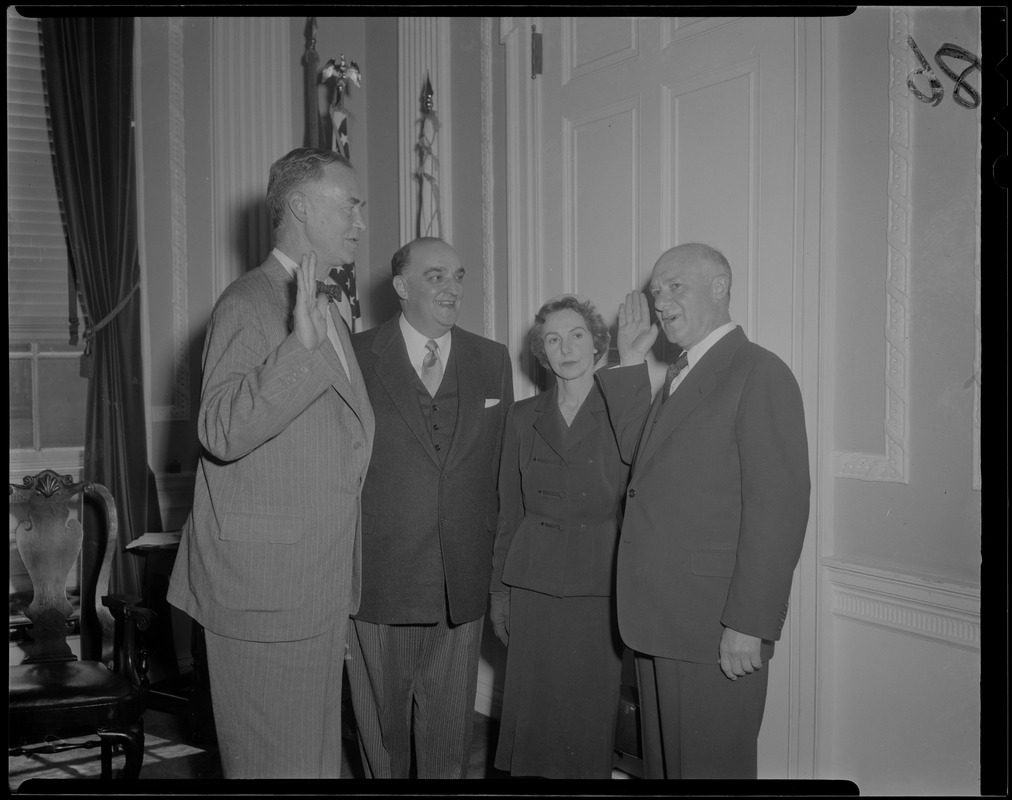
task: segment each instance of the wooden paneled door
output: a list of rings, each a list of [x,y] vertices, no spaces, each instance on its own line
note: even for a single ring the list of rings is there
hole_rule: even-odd
[[[537,307],[562,291],[589,295],[609,322],[615,323],[618,304],[630,290],[645,288],[655,259],[670,246],[691,241],[707,242],[726,254],[733,271],[731,314],[751,339],[779,354],[794,370],[802,386],[808,416],[814,475],[817,408],[819,209],[821,142],[821,27],[819,21],[789,18],[503,18],[500,31],[508,55],[506,85],[509,340],[510,351],[518,356]],[[769,696],[760,742],[760,777],[812,777],[814,751],[816,559],[813,524],[792,593],[792,611],[771,667]],[[530,358],[515,359],[517,398],[534,393]],[[541,73],[530,59],[540,43]],[[658,384],[663,368],[653,365]]]

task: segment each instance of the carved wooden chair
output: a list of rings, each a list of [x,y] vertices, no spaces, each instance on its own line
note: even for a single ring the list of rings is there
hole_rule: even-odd
[[[117,543],[118,522],[115,502],[105,486],[89,482],[74,483],[72,477],[47,470],[25,478],[22,485],[8,484],[11,527],[16,526],[16,548],[31,580],[33,596],[22,614],[11,600],[11,637],[24,636],[27,654],[22,664],[10,667],[9,722],[9,755],[101,747],[101,778],[111,779],[113,749],[122,745],[125,753],[124,779],[137,779],[143,759],[143,714],[147,664],[137,633],[149,628],[155,612],[138,607],[139,598],[107,594],[112,559]],[[85,499],[96,501],[104,524],[82,526]],[[68,578],[76,565],[81,569],[79,601],[76,608],[67,597]],[[82,659],[73,654],[67,640],[68,632],[80,629]],[[90,737],[84,742],[68,742],[68,738]],[[71,517],[72,507],[77,509],[77,519]],[[95,633],[89,640],[88,632],[93,626]]]

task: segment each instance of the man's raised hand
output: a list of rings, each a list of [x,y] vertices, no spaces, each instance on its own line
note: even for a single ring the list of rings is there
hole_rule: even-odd
[[[323,294],[316,296],[316,252],[311,252],[308,256],[303,253],[300,266],[296,266],[297,290],[294,314],[294,331],[304,346],[310,350],[314,350],[322,344],[327,337],[327,297]]]
[[[625,300],[619,307],[618,318],[617,343],[621,367],[642,363],[656,340],[659,330],[657,324],[651,324],[649,306],[646,296],[639,292],[628,293]]]

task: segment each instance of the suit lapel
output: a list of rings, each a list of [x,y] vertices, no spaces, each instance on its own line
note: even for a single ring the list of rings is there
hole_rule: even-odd
[[[606,424],[607,416],[607,409],[603,397],[595,381],[588,396],[572,421],[565,438],[566,447],[570,449],[575,448],[581,440],[596,432],[602,424]]]
[[[555,451],[561,458],[565,458],[566,444],[566,433],[560,413],[555,413],[557,408],[558,387],[554,384],[550,390],[541,394],[535,405],[535,418],[533,427],[545,443]]]
[[[399,316],[395,316],[384,324],[374,339],[372,351],[376,358],[374,369],[390,400],[402,416],[406,424],[437,465],[439,460],[426,426],[425,419],[416,395],[412,388],[418,376],[409,360],[405,343],[399,329]],[[458,344],[454,342],[450,357],[453,358]]]
[[[718,373],[728,367],[735,352],[746,339],[738,326],[722,338],[695,364],[668,400],[662,404],[660,397],[656,398],[648,418],[639,452],[634,459],[638,470],[655,454],[662,443],[674,432],[690,413],[698,407],[716,386]]]
[[[446,464],[450,464],[458,452],[465,448],[468,440],[479,435],[482,428],[480,415],[484,408],[483,386],[480,377],[483,365],[478,351],[455,325],[452,331],[452,342],[450,359],[455,361],[455,370],[457,378],[458,408],[453,437],[446,456]]]
[[[333,385],[335,389],[348,403],[361,419],[365,413],[372,413],[363,379],[357,361],[346,324],[336,304],[330,302],[328,309],[347,363],[347,370],[336,352],[330,347],[324,348],[324,356],[338,376]]]

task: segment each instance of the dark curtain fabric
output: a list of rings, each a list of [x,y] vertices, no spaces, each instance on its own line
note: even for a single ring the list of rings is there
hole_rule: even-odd
[[[84,478],[105,485],[117,500],[120,544],[113,561],[111,592],[141,595],[138,557],[122,551],[124,546],[146,530],[148,474],[141,346],[142,342],[132,101],[134,20],[130,18],[43,18],[42,22],[43,52],[55,151],[55,175],[65,210],[71,266],[80,289],[89,324],[84,362],[89,370],[84,468]]]

